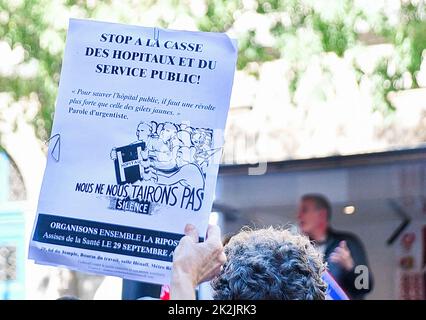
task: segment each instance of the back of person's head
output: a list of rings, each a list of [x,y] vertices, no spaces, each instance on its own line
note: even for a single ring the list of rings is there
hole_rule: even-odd
[[[74,296],[70,295],[64,295],[66,296],[62,296],[56,299],[57,300],[80,300],[80,299]]]
[[[307,237],[285,230],[271,228],[256,230],[244,230],[231,238],[225,249],[227,260],[220,275],[211,282],[214,292],[214,299],[221,300],[259,300],[263,299],[278,300],[325,300],[326,285],[321,277],[325,269],[320,253],[311,244]]]

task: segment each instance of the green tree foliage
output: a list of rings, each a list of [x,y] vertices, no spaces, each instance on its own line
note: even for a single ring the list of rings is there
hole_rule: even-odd
[[[24,58],[21,65],[31,62],[35,63],[37,70],[36,74],[30,77],[22,76],[18,73],[4,76],[0,73],[0,92],[10,93],[15,101],[35,94],[39,104],[37,116],[31,120],[38,137],[43,140],[48,139],[52,125],[55,102],[60,74],[61,65],[65,39],[67,22],[55,26],[54,10],[70,10],[78,7],[78,13],[83,16],[89,17],[96,12],[96,7],[88,6],[86,1],[70,0],[65,1],[60,5],[53,6],[50,0],[27,0],[17,1],[0,0],[0,39],[7,42],[12,49],[21,46],[24,50]],[[107,5],[109,1],[104,1],[102,5]]]
[[[50,28],[43,19],[44,13],[43,7],[46,5],[46,1],[26,1],[20,5],[16,6],[10,6],[8,1],[1,0],[0,3],[0,11],[3,17],[0,27],[0,39],[7,42],[12,49],[22,45],[25,51],[24,63],[28,62],[31,58],[37,60],[38,64],[38,71],[36,76],[30,79],[22,79],[19,75],[15,74],[4,76],[0,74],[0,91],[11,93],[14,99],[18,100],[22,97],[29,96],[32,92],[36,92],[41,105],[40,111],[38,116],[34,123],[38,130],[39,136],[44,137],[48,135],[47,131],[51,126],[51,117],[54,107],[54,103],[58,73],[60,68],[60,57],[53,55],[46,49],[40,47],[40,33],[44,30]]]
[[[238,69],[248,69],[252,63],[257,64],[279,58],[285,59],[291,64],[290,83],[290,92],[294,93],[298,87],[298,81],[312,58],[331,52],[342,58],[348,50],[368,45],[363,39],[366,35],[394,45],[396,53],[380,61],[373,73],[367,74],[354,61],[354,70],[360,77],[367,76],[374,80],[376,86],[373,93],[376,109],[386,113],[393,109],[387,98],[388,92],[418,87],[417,74],[420,68],[426,46],[426,9],[423,1],[401,1],[393,12],[387,12],[385,4],[377,10],[366,10],[369,1],[335,0],[197,0],[204,5],[201,15],[191,10],[191,0],[179,1],[173,0],[151,1],[102,1],[64,0],[60,1],[38,0],[0,0],[0,40],[8,43],[11,48],[22,47],[25,51],[23,64],[35,61],[37,68],[36,74],[31,77],[23,77],[17,73],[5,75],[0,74],[0,92],[9,92],[16,101],[34,94],[40,103],[37,116],[32,120],[38,137],[44,141],[49,137],[51,128],[66,32],[66,22],[60,21],[66,16],[62,13],[81,18],[103,19],[107,13],[119,11],[115,16],[118,22],[145,24],[136,13],[160,8],[161,13],[156,23],[164,28],[184,14],[192,19],[200,31],[231,32],[238,17],[248,12],[266,17],[270,23],[269,31],[274,40],[272,44],[265,45],[257,38],[257,26],[255,22],[244,30],[238,32],[239,50]]]

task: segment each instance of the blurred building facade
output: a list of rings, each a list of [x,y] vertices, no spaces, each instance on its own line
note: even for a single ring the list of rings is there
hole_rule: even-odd
[[[255,165],[241,165],[223,166],[220,172],[216,194],[215,210],[221,212],[223,231],[231,234],[238,231],[243,224],[257,228],[272,225],[297,225],[296,215],[298,202],[304,193],[322,193],[330,199],[333,211],[331,224],[335,229],[353,232],[363,240],[375,280],[375,288],[366,299],[426,299],[426,149],[409,150],[349,156],[341,156],[302,160],[286,161],[267,164],[267,173],[262,175],[249,175],[249,170],[255,168]]]

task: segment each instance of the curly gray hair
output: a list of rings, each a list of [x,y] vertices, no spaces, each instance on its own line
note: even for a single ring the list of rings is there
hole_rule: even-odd
[[[324,300],[327,286],[320,276],[326,270],[321,255],[313,246],[308,238],[284,229],[276,229],[271,227],[266,229],[254,230],[243,230],[232,238],[225,247],[225,253],[227,257],[227,261],[218,277],[211,282],[214,292],[214,299],[221,300],[257,300],[261,299],[282,300]]]

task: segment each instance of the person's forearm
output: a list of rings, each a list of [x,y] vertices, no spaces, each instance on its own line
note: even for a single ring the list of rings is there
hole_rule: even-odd
[[[190,276],[182,271],[177,267],[173,267],[171,284],[170,293],[170,300],[195,300],[195,285],[192,280]]]

